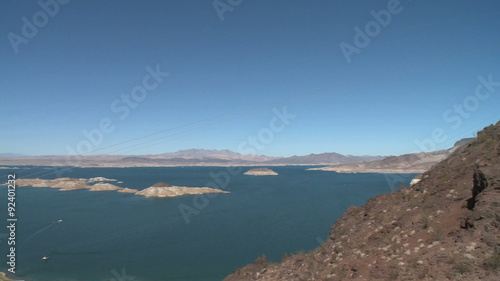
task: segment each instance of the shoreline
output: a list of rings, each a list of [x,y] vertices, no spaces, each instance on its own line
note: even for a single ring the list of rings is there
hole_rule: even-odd
[[[367,169],[346,169],[338,168],[340,169],[325,167],[322,167],[318,168],[310,168],[306,170],[315,171],[335,172],[338,173],[368,173],[391,174],[412,174],[414,173],[421,174],[427,171],[428,170],[420,169],[389,169],[391,168],[386,169],[380,168],[382,169],[365,168]]]
[[[61,167],[84,168],[123,168],[146,167],[265,167],[270,166],[268,167],[297,166],[328,166],[336,163],[331,164],[327,163],[319,164],[270,164],[268,165],[260,163],[258,164],[229,164],[231,165],[214,163],[212,164],[205,164],[201,165],[197,164],[193,164],[181,165],[177,164],[167,165],[132,165],[134,164],[126,165],[101,165],[97,166],[89,165],[74,166],[68,165],[57,165],[35,164],[8,164],[0,163],[0,169],[17,169],[21,166],[26,166],[49,167]],[[10,167],[4,167],[8,165]]]
[[[329,167],[333,164],[278,164],[264,165],[260,164],[228,165],[217,164],[199,165],[131,165],[115,166],[111,165],[95,166],[68,166],[60,165],[62,166],[28,164],[14,165],[10,165],[0,164],[0,169],[20,169],[20,167],[32,166],[37,167],[45,167],[47,169],[63,167],[74,168],[149,168],[147,167],[156,168],[173,168],[196,167],[215,167],[220,168],[243,167],[301,167],[322,166],[324,167],[316,167],[305,169],[311,171],[320,171],[342,173],[368,173],[391,174],[411,174],[415,173],[420,174],[425,172],[428,170],[420,169],[375,169],[371,168],[361,169],[331,168]]]
[[[13,280],[6,277],[6,273],[2,272],[0,272],[0,281],[13,281]]]

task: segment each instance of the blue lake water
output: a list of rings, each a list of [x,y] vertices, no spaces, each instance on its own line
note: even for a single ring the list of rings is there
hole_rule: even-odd
[[[175,280],[204,281],[221,280],[236,269],[249,263],[264,254],[272,261],[279,261],[284,254],[310,250],[320,246],[316,238],[325,239],[333,223],[351,205],[362,205],[371,197],[392,191],[386,176],[379,174],[340,174],[332,172],[308,171],[302,166],[270,167],[280,175],[262,177],[248,176],[241,173],[231,176],[226,189],[231,193],[212,196],[205,201],[196,196],[184,196],[172,198],[150,198],[111,191],[93,193],[87,190],[65,191],[49,188],[19,187],[16,195],[17,218],[17,262],[15,279],[43,281],[91,281],[111,280],[158,281]],[[73,168],[62,176],[84,178],[100,176],[121,180],[119,186],[140,189],[146,188],[158,182],[184,186],[204,186],[213,181],[209,173],[228,172],[225,167],[148,167],[144,168]],[[0,189],[0,241],[0,271],[7,271],[6,221],[7,217],[7,188],[3,185]],[[15,172],[19,178],[57,178],[49,169],[42,167],[30,167],[16,170],[0,170],[1,182],[6,182],[8,173]],[[178,206],[202,207],[186,221]],[[415,174],[394,175],[408,184]],[[40,259],[45,255],[51,257],[46,263]]]

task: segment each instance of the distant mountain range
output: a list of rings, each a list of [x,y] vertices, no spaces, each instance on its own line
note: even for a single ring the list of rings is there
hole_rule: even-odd
[[[27,165],[70,166],[74,165],[84,167],[119,167],[142,166],[208,166],[213,165],[217,166],[228,165],[247,165],[251,166],[264,165],[328,165],[338,163],[348,163],[358,161],[370,161],[383,159],[385,156],[360,156],[344,155],[337,153],[333,153],[311,154],[303,156],[281,157],[273,157],[261,155],[243,155],[239,153],[228,150],[188,149],[170,153],[147,155],[92,155],[80,157],[74,156],[59,156],[55,155],[41,156],[20,156],[8,155],[0,156],[0,165]]]
[[[368,169],[378,169],[382,168],[393,169],[415,167],[422,169],[441,160],[450,153],[452,149],[426,153],[408,154],[400,156],[361,156],[345,155],[333,152],[300,156],[282,157],[273,157],[261,155],[244,155],[228,150],[188,149],[170,153],[147,155],[100,155],[78,156],[60,156],[56,155],[40,156],[25,156],[14,154],[0,154],[0,165],[24,165],[57,166],[104,167],[164,166],[223,166],[236,165],[259,166],[292,165],[332,165],[321,169],[328,170],[362,171]],[[461,140],[455,147],[467,142],[467,140]]]
[[[18,153],[0,153],[0,157],[17,157],[28,156],[23,154]]]
[[[365,156],[367,155],[360,156],[344,155],[337,153],[323,153],[319,154],[311,154],[303,156],[294,156],[282,158],[274,159],[265,162],[269,164],[294,165],[317,164],[340,163],[347,163],[363,161],[371,161],[383,159],[386,157],[384,156]]]

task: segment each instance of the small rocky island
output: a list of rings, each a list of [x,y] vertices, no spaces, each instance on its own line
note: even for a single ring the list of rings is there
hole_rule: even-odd
[[[190,195],[210,193],[230,193],[223,190],[206,187],[194,187],[174,186],[164,183],[158,183],[143,190],[136,192],[137,195],[141,195],[147,197],[172,197],[184,195]]]
[[[118,180],[99,177],[89,179],[77,178],[72,178],[64,177],[66,178],[48,179],[16,179],[16,186],[27,186],[36,187],[55,188],[64,191],[68,191],[82,189],[87,189],[91,191],[116,191],[124,193],[130,193],[140,195],[147,197],[172,197],[186,195],[190,195],[210,193],[230,193],[223,190],[205,187],[196,187],[174,186],[164,183],[158,183],[152,186],[142,190],[121,187],[108,183],[110,181],[116,181]]]
[[[116,181],[116,180],[99,177],[101,181],[94,183],[96,178],[87,179],[79,178],[75,178],[63,177],[65,178],[49,179],[17,179],[16,185],[21,186],[43,187],[47,187],[59,189],[62,191],[76,190],[81,189],[88,189],[92,191],[101,191],[118,190],[122,189],[121,187],[105,182]]]
[[[279,174],[268,168],[253,168],[255,169],[251,169],[244,173],[245,175],[262,176],[274,176]]]

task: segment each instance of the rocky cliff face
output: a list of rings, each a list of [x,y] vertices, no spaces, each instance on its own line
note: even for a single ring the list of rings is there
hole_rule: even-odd
[[[477,139],[424,173],[421,181],[411,186],[392,193],[372,198],[363,207],[350,207],[331,229],[329,237],[318,249],[306,254],[287,256],[278,264],[271,264],[261,257],[253,264],[245,266],[226,278],[226,281],[241,280],[500,280],[500,121],[478,133]]]

